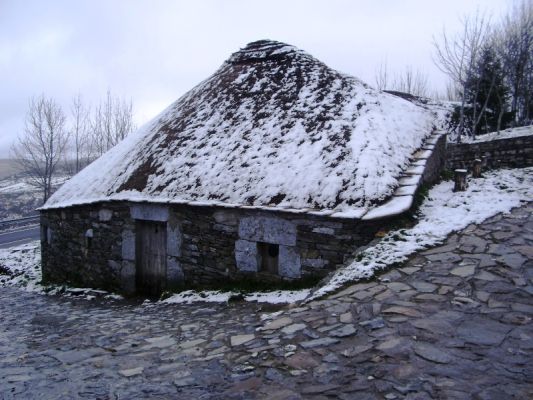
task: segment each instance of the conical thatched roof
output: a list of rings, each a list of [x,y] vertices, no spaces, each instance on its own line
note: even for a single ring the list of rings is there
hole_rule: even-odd
[[[46,204],[45,209],[112,199],[143,200],[163,202],[190,202],[242,206],[246,205],[300,209],[347,211],[366,208],[388,197],[397,185],[397,179],[412,154],[432,131],[433,117],[429,112],[401,98],[374,90],[357,79],[340,73],[293,46],[273,41],[258,41],[233,54],[213,75],[180,98],[159,116],[104,155],[64,185]]]

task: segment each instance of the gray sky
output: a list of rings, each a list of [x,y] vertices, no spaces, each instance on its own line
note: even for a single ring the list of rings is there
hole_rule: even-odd
[[[512,4],[512,0],[401,0],[241,1],[237,0],[201,1],[124,0],[54,1],[0,0],[0,157],[7,157],[11,145],[18,135],[23,134],[24,121],[29,99],[42,93],[57,100],[68,111],[72,97],[80,92],[87,103],[94,104],[104,97],[109,88],[113,94],[133,99],[136,123],[140,125],[215,71],[229,55],[249,42],[261,39],[272,39],[287,42],[305,50],[332,67],[360,78],[373,86],[376,67],[386,59],[391,72],[403,70],[408,64],[428,74],[433,88],[443,88],[445,78],[432,63],[432,36],[439,35],[444,25],[450,33],[459,29],[459,17],[480,10],[489,12],[496,21]]]

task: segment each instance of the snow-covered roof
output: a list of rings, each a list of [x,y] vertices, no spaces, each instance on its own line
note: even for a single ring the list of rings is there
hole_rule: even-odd
[[[337,72],[303,51],[289,45],[272,41],[258,41],[233,54],[214,74],[177,100],[160,115],[131,135],[68,181],[48,201],[42,209],[57,208],[109,200],[121,200],[278,208],[323,213],[339,212],[356,217],[390,196],[398,185],[398,178],[408,165],[410,157],[433,130],[435,114],[400,97],[374,90],[356,78]]]

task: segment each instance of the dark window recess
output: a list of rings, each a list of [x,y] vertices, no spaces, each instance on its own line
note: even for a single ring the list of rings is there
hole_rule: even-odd
[[[257,242],[258,255],[259,261],[258,259],[259,272],[267,272],[271,274],[278,274],[279,252],[279,245],[261,242]]]

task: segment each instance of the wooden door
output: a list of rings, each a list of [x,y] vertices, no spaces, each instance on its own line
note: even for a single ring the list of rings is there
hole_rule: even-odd
[[[152,297],[160,295],[165,289],[166,283],[166,222],[142,221],[136,221],[136,288],[138,293],[144,295]]]

